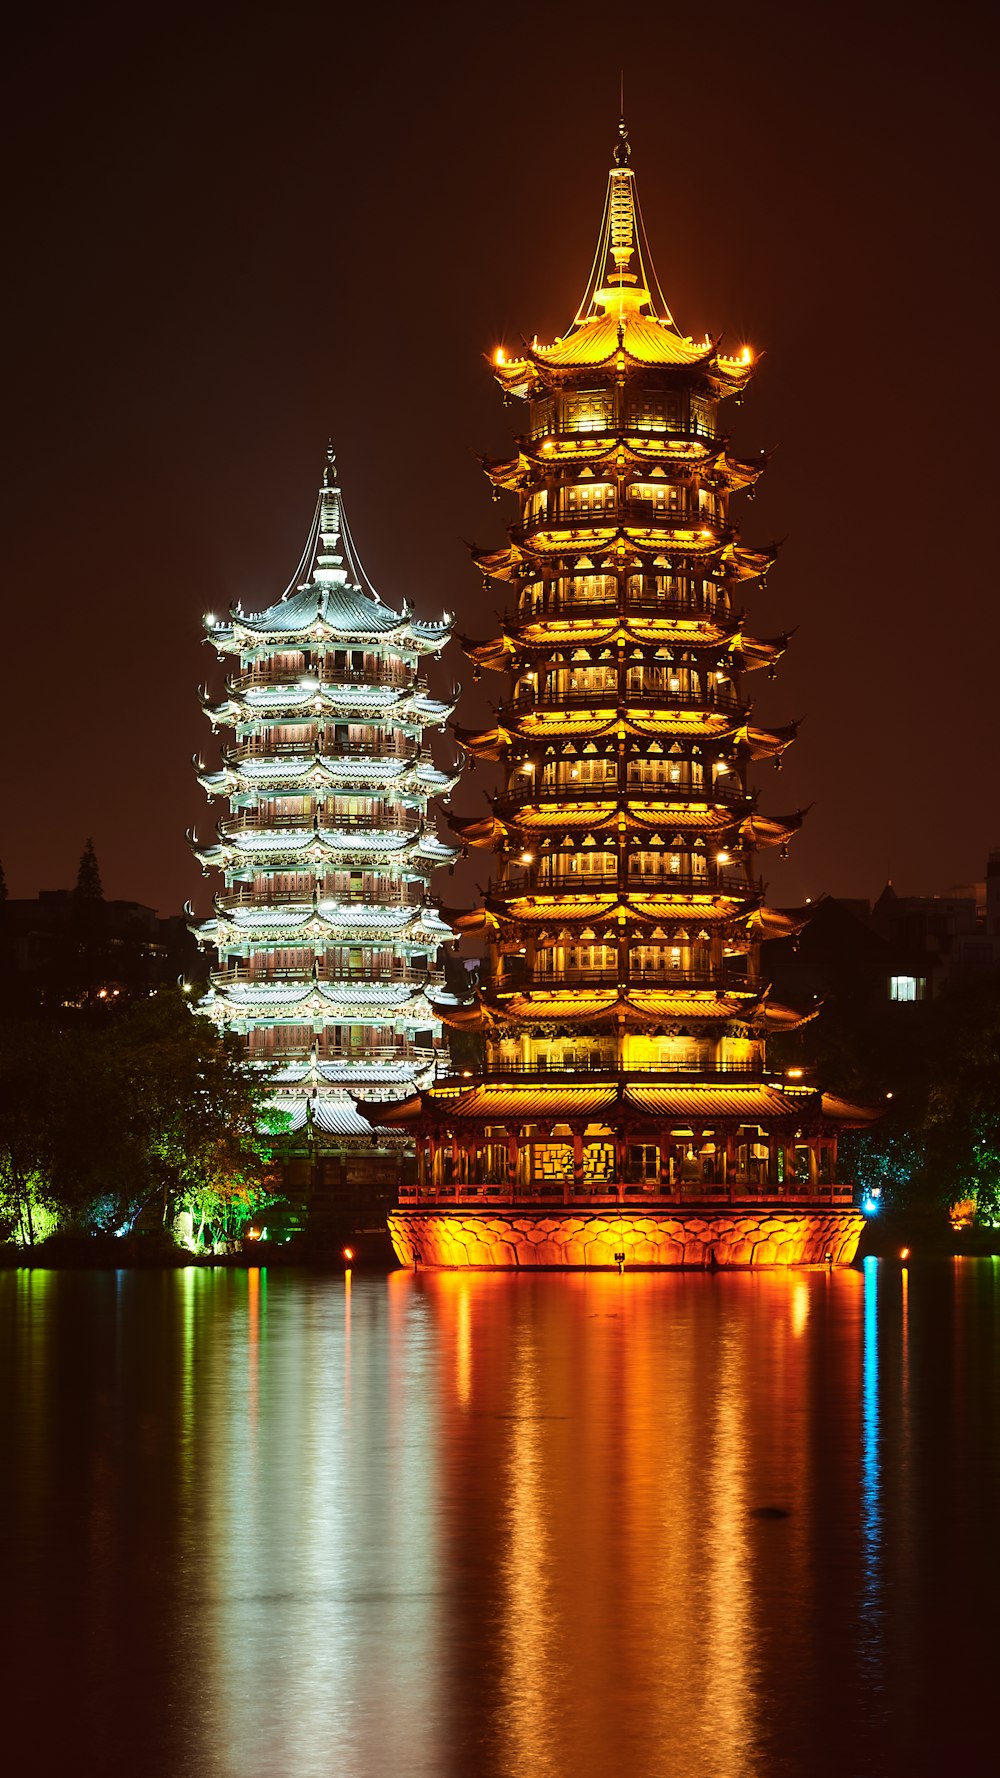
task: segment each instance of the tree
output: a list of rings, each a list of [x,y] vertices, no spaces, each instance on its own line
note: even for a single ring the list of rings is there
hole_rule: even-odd
[[[118,1139],[125,1160],[116,1212],[128,1228],[156,1201],[162,1225],[168,1227],[179,1207],[231,1205],[223,1219],[227,1229],[240,1218],[242,1205],[252,1216],[259,1195],[270,1191],[270,1146],[260,1132],[266,1119],[267,1080],[245,1057],[240,1040],[194,1012],[179,991],[167,991],[133,1005],[105,1035],[105,1066],[118,1089]]]
[[[103,889],[93,841],[89,836],[80,858],[74,894],[77,901],[94,901],[103,899]]]
[[[8,1236],[12,1233],[22,1243],[32,1247],[58,1214],[57,1196],[53,1186],[53,1158],[56,1142],[64,1043],[63,1034],[53,1027],[19,1022],[0,1026],[0,1209]]]
[[[71,1029],[44,1022],[0,1026],[0,1210],[15,1238],[31,1244],[39,1234],[39,1218],[98,1232],[129,1234],[146,1214],[168,1229],[180,1207],[190,1208],[201,1228],[210,1223],[229,1239],[275,1197],[270,1155],[275,1136],[267,1106],[268,1080],[245,1059],[239,1039],[192,1011],[180,991],[167,991],[134,1004],[109,1024],[75,1021]]]

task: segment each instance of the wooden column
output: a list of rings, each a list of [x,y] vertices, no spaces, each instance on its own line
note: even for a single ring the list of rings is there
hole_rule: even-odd
[[[509,1197],[512,1202],[516,1195],[520,1145],[518,1131],[508,1132],[508,1185]]]
[[[615,1169],[616,1178],[615,1182],[617,1202],[622,1203],[624,1199],[624,1178],[626,1154],[626,1137],[616,1132],[613,1139],[614,1143]]]
[[[584,1185],[584,1176],[583,1155],[584,1141],[583,1132],[579,1130],[573,1130],[573,1179],[572,1184],[574,1192],[582,1192]]]

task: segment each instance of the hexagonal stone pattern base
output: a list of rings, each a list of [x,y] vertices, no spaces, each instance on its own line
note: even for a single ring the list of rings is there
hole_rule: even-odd
[[[826,1263],[849,1264],[855,1255],[865,1220],[860,1211],[818,1209],[812,1212],[767,1208],[633,1214],[532,1212],[397,1210],[388,1215],[389,1233],[401,1264],[457,1269],[616,1269],[615,1253],[624,1253],[626,1266],[649,1268],[736,1268]]]

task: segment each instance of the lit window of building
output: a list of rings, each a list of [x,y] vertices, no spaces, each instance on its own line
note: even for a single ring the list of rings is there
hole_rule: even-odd
[[[889,978],[889,999],[898,1002],[915,1002],[924,1000],[926,992],[926,977],[913,975],[894,975]]]

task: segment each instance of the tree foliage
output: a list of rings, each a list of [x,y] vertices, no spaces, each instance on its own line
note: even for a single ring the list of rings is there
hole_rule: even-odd
[[[169,990],[133,1004],[111,1023],[80,1020],[71,1029],[39,1021],[0,1025],[0,1210],[10,1235],[27,1242],[35,1239],[39,1214],[55,1215],[62,1225],[104,1232],[130,1233],[141,1221],[169,1227],[180,1209],[189,1209],[197,1225],[231,1238],[264,1204],[274,1202],[271,1156],[273,1115],[266,1112],[267,1082],[245,1059],[238,1039],[192,1011],[181,993]]]
[[[814,1065],[824,1085],[852,1099],[881,1107],[883,1115],[876,1127],[844,1139],[845,1158],[864,1191],[879,1189],[884,1201],[906,1209],[940,1211],[962,1199],[975,1197],[979,1221],[1000,1226],[1000,979],[983,975],[958,985],[924,1003],[853,1004],[845,998],[824,1009],[807,1031],[796,1057]]]

